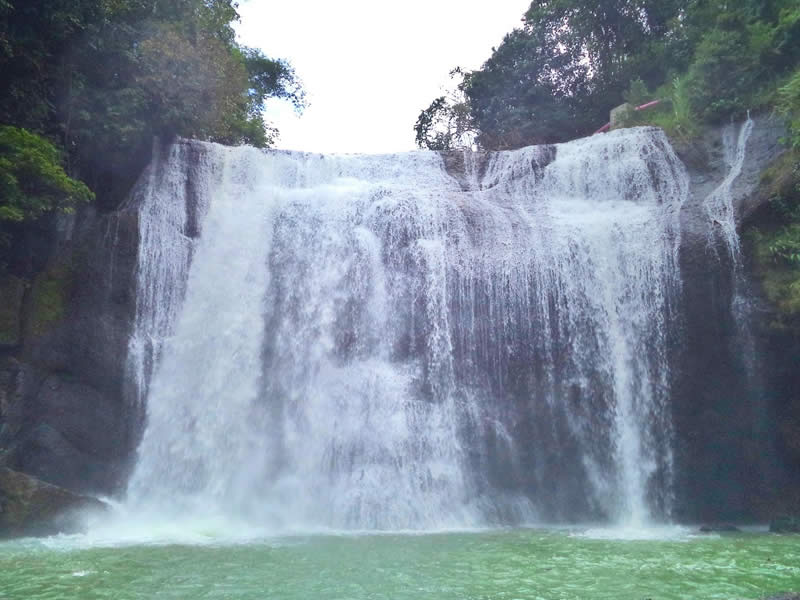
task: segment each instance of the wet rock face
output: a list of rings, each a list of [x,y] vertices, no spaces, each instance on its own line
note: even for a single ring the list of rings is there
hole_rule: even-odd
[[[12,266],[0,278],[0,463],[80,493],[113,494],[123,489],[144,419],[127,367],[128,346],[136,313],[136,270],[140,242],[139,213],[147,185],[138,185],[123,204],[112,212],[100,213],[93,207],[84,207],[73,215],[60,215],[34,227],[31,257],[3,257]],[[185,181],[186,223],[179,227],[188,238],[198,235],[201,207],[192,183],[203,158],[203,145],[187,142],[178,143],[187,155]],[[146,184],[150,178],[159,180],[158,159],[140,176]],[[155,148],[156,156],[166,148]]]
[[[769,434],[775,428],[765,387],[769,374],[757,369],[770,361],[756,360],[751,366],[746,363],[747,354],[764,357],[757,333],[765,316],[758,310],[750,310],[747,324],[732,304],[736,295],[756,303],[757,287],[747,272],[746,255],[737,280],[729,252],[722,240],[722,224],[714,223],[703,202],[725,178],[731,166],[726,158],[724,135],[735,135],[737,130],[720,129],[712,132],[691,148],[677,148],[690,174],[690,196],[681,212],[681,252],[683,336],[675,351],[675,359],[680,366],[675,384],[672,405],[676,437],[676,517],[687,521],[705,520],[763,518],[770,502],[769,489],[775,485],[773,466],[776,461]],[[761,172],[783,151],[778,142],[784,131],[779,120],[758,116],[748,139],[741,173],[729,188],[738,226],[768,199],[758,194]],[[753,334],[749,343],[741,334],[749,328]]]
[[[124,421],[125,411],[121,410],[117,396],[103,392],[75,376],[56,375],[27,364],[8,360],[3,371],[6,375],[8,388],[14,389],[14,395],[5,412],[6,420],[0,436],[0,460],[4,465],[30,474],[51,483],[87,493],[107,493],[123,482],[129,448],[126,442],[128,425]]]
[[[134,325],[137,304],[136,273],[140,241],[139,212],[149,179],[160,179],[158,156],[166,147],[154,147],[156,159],[145,171],[128,199],[113,212],[100,213],[93,207],[85,207],[73,215],[59,215],[37,232],[35,272],[27,273],[27,284],[16,276],[0,278],[0,363],[0,465],[19,470],[78,493],[110,495],[121,491],[126,484],[132,457],[141,434],[144,415],[127,369],[128,347]],[[185,141],[177,143],[186,155],[187,172],[183,174],[186,223],[180,225],[181,232],[188,237],[198,236],[201,207],[193,184],[197,170],[202,168],[204,145]],[[23,297],[25,284],[31,292]]]
[[[0,463],[80,493],[110,494],[119,489],[126,479],[126,466],[136,440],[137,415],[131,415],[124,399],[124,374],[128,337],[135,309],[135,271],[138,241],[137,213],[128,207],[102,216],[89,206],[74,215],[61,216],[51,224],[51,239],[44,253],[49,257],[38,271],[30,275],[29,292],[16,315],[21,336],[16,346],[0,354]]]
[[[0,467],[0,539],[10,537],[51,535],[61,533],[73,533],[85,530],[89,514],[106,512],[107,506],[102,502],[90,497],[77,495],[65,489],[45,483],[31,476],[5,468]]]

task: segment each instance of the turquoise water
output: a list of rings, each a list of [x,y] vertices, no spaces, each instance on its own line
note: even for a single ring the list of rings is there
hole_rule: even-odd
[[[238,543],[208,538],[205,542],[186,545],[168,543],[100,545],[79,536],[0,543],[0,599],[297,599],[386,600],[425,599],[636,599],[754,599],[782,591],[800,591],[800,537],[750,533],[714,536],[672,535],[670,539],[610,540],[604,531],[586,533],[557,530],[513,530],[488,532],[396,535],[323,535],[276,538]]]

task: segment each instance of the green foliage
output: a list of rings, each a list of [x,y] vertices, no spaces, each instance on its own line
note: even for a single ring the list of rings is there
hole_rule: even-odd
[[[653,94],[649,90],[647,84],[640,78],[638,77],[631,82],[629,88],[623,95],[624,100],[634,108],[652,100],[653,100]]]
[[[12,345],[18,343],[20,335],[20,320],[22,301],[26,282],[16,277],[3,273],[0,269],[0,306],[0,345]]]
[[[39,275],[32,284],[32,303],[30,319],[28,326],[33,335],[41,335],[49,330],[52,326],[63,318],[65,313],[68,297],[72,283],[72,272],[68,266],[57,266]]]
[[[526,13],[523,28],[510,32],[481,69],[466,74],[462,87],[473,122],[478,131],[477,143],[484,148],[511,148],[533,143],[545,143],[562,141],[590,133],[607,120],[608,110],[621,102],[628,81],[638,79],[646,86],[660,83],[665,75],[666,61],[662,58],[673,51],[669,25],[679,14],[682,2],[646,0],[603,0],[591,3],[584,0],[536,0]]]
[[[70,211],[76,203],[90,201],[93,197],[92,192],[82,183],[68,177],[61,165],[61,155],[55,146],[41,137],[26,130],[8,126],[0,126],[0,221],[21,221],[35,219],[47,212],[55,210]]]
[[[800,6],[795,2],[787,2],[779,9],[777,23],[772,32],[771,63],[780,68],[795,65],[800,61]]]
[[[5,82],[0,94],[0,122],[17,125],[48,137],[65,149],[67,173],[84,181],[112,206],[129,188],[148,159],[154,136],[166,139],[178,135],[235,144],[270,145],[277,132],[263,122],[264,104],[269,97],[287,98],[301,110],[305,98],[292,68],[283,61],[270,59],[259,52],[237,45],[232,25],[238,18],[235,0],[60,0],[55,3],[41,0],[0,0],[0,67]]]
[[[446,101],[446,97],[442,96],[434,100],[429,107],[421,112],[415,125],[415,141],[420,148],[425,148],[431,150],[443,151],[451,149],[453,141],[450,132],[449,127],[442,131],[437,127],[440,123],[449,121],[449,107]]]
[[[691,107],[691,85],[688,75],[677,77],[672,81],[672,87],[671,102],[673,114],[673,122],[669,128],[673,134],[688,139],[698,134],[698,125]]]
[[[766,246],[766,250],[771,259],[777,263],[783,263],[787,265],[800,267],[800,224],[793,223],[784,227],[779,233],[771,238]]]
[[[762,281],[763,288],[768,298],[778,310],[777,316],[772,325],[776,328],[800,334],[800,152],[793,150],[784,154],[762,177],[762,185],[770,196],[768,208],[758,225],[750,229],[747,236],[752,247],[756,270]]]
[[[636,106],[655,99],[660,100],[660,104],[637,112],[631,111],[625,122],[625,126],[645,125],[653,125],[661,128],[673,139],[686,143],[699,134],[700,126],[690,106],[690,90],[686,75],[673,78],[669,83],[660,86],[655,92],[650,92],[641,80],[635,80],[624,96],[631,105]]]
[[[797,69],[787,83],[778,90],[778,101],[777,108],[779,112],[787,118],[790,136],[789,141],[793,148],[800,149],[800,69]]]
[[[704,36],[697,49],[694,60],[689,69],[687,83],[692,92],[689,98],[691,108],[706,122],[718,122],[733,115],[741,117],[743,112],[752,104],[752,97],[762,73],[762,69],[758,55],[751,46],[746,30],[742,28],[728,29],[715,28]]]
[[[747,110],[773,107],[782,81],[779,109],[790,118],[797,114],[794,79],[786,83],[787,74],[798,68],[800,57],[800,5],[794,0],[613,0],[534,0],[524,17],[523,28],[512,31],[481,68],[466,74],[462,87],[480,146],[488,149],[513,147],[534,143],[561,141],[589,134],[608,120],[608,112],[624,100],[636,106],[657,98],[663,101],[661,107],[630,115],[631,124],[651,123],[665,128],[670,135],[685,141],[697,135],[703,125],[743,117]],[[429,116],[420,115],[419,125]]]
[[[471,108],[464,95],[462,85],[454,92],[448,96],[442,96],[434,100],[429,107],[421,112],[414,127],[416,144],[421,148],[440,151],[445,151],[471,147],[474,141],[475,133]],[[459,69],[451,73],[451,77],[462,74]]]
[[[466,74],[463,87],[475,125],[479,131],[477,142],[483,148],[512,148],[532,143],[545,143],[562,141],[579,134],[589,128],[599,115],[597,110],[589,111],[579,103],[587,66],[575,63],[572,56],[551,45],[542,33],[534,30],[516,30],[507,36],[482,69]]]
[[[225,118],[229,115],[246,113],[247,97],[241,92],[249,87],[244,62],[231,53],[217,37],[200,33],[189,39],[174,25],[163,24],[156,27],[138,46],[139,68],[133,83],[142,90],[147,105],[157,117],[155,129],[168,137],[175,135],[195,135],[202,138],[230,138],[234,136],[232,124]]]
[[[755,255],[764,290],[768,298],[779,310],[778,319],[772,324],[778,329],[791,328],[800,332],[800,224],[796,223],[773,231],[757,232],[751,236],[755,246]]]

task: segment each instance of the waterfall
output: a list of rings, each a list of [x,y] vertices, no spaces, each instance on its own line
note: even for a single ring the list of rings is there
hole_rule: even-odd
[[[139,237],[136,292],[136,313],[128,351],[126,368],[128,380],[133,388],[129,394],[137,408],[145,405],[153,369],[159,360],[164,342],[171,334],[184,294],[188,269],[194,245],[198,216],[202,209],[196,202],[208,202],[209,188],[215,176],[213,168],[201,161],[191,181],[188,166],[190,160],[189,149],[185,144],[175,144],[166,149],[154,142],[152,163],[132,195],[132,202],[138,206]]]
[[[268,528],[430,529],[541,521],[600,519],[636,524],[668,516],[671,501],[672,437],[668,398],[671,377],[667,345],[674,333],[676,298],[680,292],[678,212],[688,193],[688,176],[660,130],[640,127],[558,145],[452,158],[425,151],[391,155],[319,155],[180,142],[144,187],[138,278],[139,308],[129,359],[141,375],[148,418],[128,491],[128,506],[167,515],[228,515]]]

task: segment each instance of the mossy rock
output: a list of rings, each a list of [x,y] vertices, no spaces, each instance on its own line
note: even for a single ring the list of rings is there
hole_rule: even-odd
[[[31,308],[29,326],[29,333],[35,337],[40,336],[48,331],[64,318],[68,301],[71,291],[73,280],[73,271],[68,265],[56,265],[37,276],[33,284],[31,295]]]
[[[800,159],[797,152],[788,151],[782,154],[767,168],[762,172],[760,183],[770,198],[777,198],[790,196],[796,193],[798,163]]]
[[[800,155],[796,152],[786,152],[767,169],[762,176],[759,192],[770,200],[748,231],[746,238],[754,260],[755,271],[761,281],[765,295],[777,310],[770,326],[774,329],[800,334]]]

